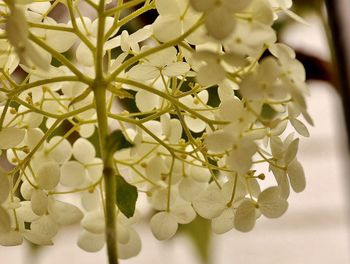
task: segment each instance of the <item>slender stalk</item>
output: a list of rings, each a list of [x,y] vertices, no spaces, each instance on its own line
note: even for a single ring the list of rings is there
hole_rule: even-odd
[[[126,3],[121,4],[123,5],[118,5],[115,7],[108,9],[105,14],[108,16],[112,15],[119,11],[133,7],[139,4],[144,2],[146,0],[133,0]]]
[[[103,48],[104,44],[105,18],[105,0],[100,0],[98,8],[98,22],[97,43],[95,61],[95,72],[96,76],[92,88],[94,95],[97,117],[99,140],[101,155],[103,163],[103,173],[105,193],[105,227],[108,259],[110,264],[118,264],[117,239],[116,214],[116,177],[113,162],[113,156],[107,151],[106,144],[107,137],[109,133],[108,130],[108,121],[106,97],[106,92],[108,84],[105,80],[103,64],[103,60],[104,52]]]
[[[167,42],[155,47],[149,49],[136,55],[137,56],[132,57],[124,62],[121,66],[116,69],[109,75],[107,79],[110,81],[112,81],[124,70],[130,66],[136,63],[141,59],[153,54],[170,47],[176,45],[182,41],[196,30],[203,24],[204,20],[203,16],[202,18],[197,21],[194,25],[180,36],[177,38],[171,41]]]
[[[29,39],[48,52],[59,61],[68,68],[78,77],[80,81],[85,82],[89,82],[90,78],[84,75],[72,62],[63,55],[54,49],[36,36],[34,34],[30,33],[29,35]]]
[[[99,140],[102,159],[103,161],[103,171],[105,194],[105,210],[106,232],[106,238],[108,258],[110,264],[117,264],[118,262],[117,246],[116,237],[116,192],[116,180],[114,172],[113,163],[113,157],[108,155],[106,149],[106,140],[108,133],[107,113],[106,108],[106,86],[95,86],[94,89],[95,100],[98,123]]]

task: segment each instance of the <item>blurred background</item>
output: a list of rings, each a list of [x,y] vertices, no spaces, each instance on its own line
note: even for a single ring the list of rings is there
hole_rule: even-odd
[[[307,189],[299,194],[292,194],[289,200],[289,210],[281,218],[274,220],[260,219],[252,233],[242,233],[232,230],[224,235],[216,236],[210,230],[210,223],[198,218],[193,224],[181,229],[177,236],[168,242],[159,242],[154,238],[146,224],[141,222],[136,227],[142,239],[143,249],[137,257],[120,262],[127,264],[145,263],[150,264],[173,264],[177,263],[192,264],[225,264],[229,263],[242,264],[294,264],[305,263],[309,264],[350,263],[350,211],[349,203],[350,169],[347,139],[341,98],[335,86],[334,68],[331,63],[332,59],[325,28],[324,8],[321,0],[294,0],[294,11],[303,17],[309,25],[299,24],[286,17],[276,26],[281,40],[296,49],[299,58],[306,67],[310,92],[308,99],[309,111],[314,120],[315,126],[310,128],[311,138],[301,139],[299,159],[303,164],[307,179]],[[28,244],[12,248],[0,247],[0,264],[43,264],[82,263],[86,264],[107,263],[105,249],[98,253],[87,253],[78,248],[76,241],[80,230],[77,225],[60,231],[55,240],[55,246],[41,248]],[[147,21],[152,22],[152,18],[144,17]]]

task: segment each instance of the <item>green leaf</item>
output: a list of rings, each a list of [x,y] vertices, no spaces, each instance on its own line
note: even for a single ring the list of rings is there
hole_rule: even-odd
[[[133,147],[134,145],[127,140],[120,129],[114,131],[106,137],[106,146],[107,152],[109,155],[112,154],[117,151],[123,149]]]
[[[190,238],[193,243],[194,247],[195,247],[199,257],[201,258],[201,263],[208,264],[212,263],[211,248],[212,236],[211,225],[210,221],[199,216],[195,220],[188,224],[180,226],[180,230],[186,234]]]
[[[277,113],[270,105],[266,104],[265,103],[262,107],[261,112],[261,117],[266,120],[271,120],[275,117]]]
[[[138,192],[136,187],[128,183],[122,176],[118,175],[116,177],[116,183],[117,187],[116,194],[116,202],[119,209],[127,218],[129,218],[133,216],[135,211],[135,207],[138,196]]]

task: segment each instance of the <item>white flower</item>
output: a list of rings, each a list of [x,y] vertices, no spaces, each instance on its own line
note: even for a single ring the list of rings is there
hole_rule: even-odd
[[[69,50],[74,44],[78,39],[78,38],[75,33],[65,31],[61,31],[45,29],[37,28],[33,28],[32,27],[31,32],[38,37],[44,40],[45,43],[56,50],[61,53],[63,53]],[[42,23],[47,25],[58,26],[68,28],[72,28],[71,23],[58,23],[53,19],[49,17],[46,17],[43,21]]]
[[[184,200],[191,202],[206,188],[211,178],[211,175],[209,169],[200,167],[200,164],[198,164],[191,166],[184,164],[183,166],[185,167],[182,174],[184,173],[182,180],[180,181],[178,186],[179,192],[179,193]]]
[[[251,73],[248,77],[244,79],[240,86],[240,91],[244,97],[250,100],[258,100],[265,101],[263,100],[272,101],[281,101],[287,98],[288,89],[279,83],[277,79],[280,75],[281,68],[278,63],[277,60],[272,57],[266,57],[259,65],[256,71]]]
[[[247,199],[242,202],[238,207],[235,215],[234,224],[236,229],[242,232],[247,232],[252,230],[255,224],[256,219],[260,213],[269,218],[275,218],[279,217],[284,214],[288,207],[288,203],[285,199],[281,197],[279,187],[270,187],[259,194],[257,202]]]
[[[277,137],[272,137],[270,142],[271,146],[272,155],[276,160],[276,167],[271,163],[270,168],[274,174],[281,190],[281,194],[284,198],[289,196],[290,188],[289,186],[291,186],[295,192],[300,192],[304,190],[306,185],[305,175],[302,167],[296,156],[298,149],[299,141],[298,139],[292,140],[292,137],[290,136],[283,142]]]
[[[97,39],[98,19],[96,19],[92,22],[89,17],[83,17],[83,20],[77,20],[78,27],[83,34],[87,34],[88,38],[93,45],[96,45],[97,41]],[[88,67],[92,67],[94,64],[94,60],[92,52],[84,42],[81,42],[78,46],[76,50],[76,58],[79,63],[84,66]],[[113,23],[113,18],[107,16],[106,21],[105,28],[105,32],[106,32],[112,27]]]
[[[105,220],[103,211],[99,209],[94,210],[87,213],[82,220],[81,224],[84,229],[79,235],[77,243],[80,248],[88,252],[98,252],[104,247],[105,243]],[[139,235],[131,226],[133,219],[125,219],[118,213],[117,222],[117,246],[119,254],[119,258],[124,259],[130,258],[136,255],[140,252],[141,248],[141,241]]]
[[[196,214],[192,207],[189,203],[181,202],[172,206],[169,212],[160,212],[154,215],[151,219],[150,224],[151,230],[154,236],[159,240],[165,240],[169,239],[175,235],[178,228],[178,224],[187,224],[194,220]]]
[[[9,127],[7,128],[3,128],[0,132],[0,149],[6,149],[13,148],[20,144],[23,140],[25,136],[25,130],[23,129],[18,128],[14,127]]]
[[[189,65],[182,61],[177,61],[177,52],[174,47],[170,47],[161,51],[154,55],[148,56],[146,61],[142,64],[139,64],[131,68],[128,73],[128,76],[133,79],[141,81],[154,80],[158,78],[162,74],[169,77],[173,77],[186,74],[190,69]]]
[[[234,67],[241,67],[246,63],[245,59],[241,56],[232,53],[226,52],[228,53],[217,54],[217,52],[206,50],[199,50],[194,55],[195,60],[205,61],[206,64],[199,69],[197,73],[196,77],[199,83],[204,86],[210,86],[221,83],[225,80],[226,76],[227,66],[225,69],[225,64]]]
[[[208,31],[209,35],[219,40],[222,40],[228,37],[229,35],[234,29],[236,22],[236,20],[233,15],[234,13],[242,11],[249,6],[252,1],[248,0],[243,1],[241,0],[223,0],[218,2],[214,0],[190,0],[191,6],[197,11],[206,13],[207,17],[206,18],[205,24]]]
[[[22,9],[14,5],[10,6],[11,12],[6,21],[6,29],[7,37],[10,43],[14,47],[17,54],[22,61],[27,64],[32,63],[37,66],[43,70],[45,70],[49,67],[50,61],[46,61],[42,56],[40,52],[38,47],[33,45],[28,39],[29,35],[29,31],[26,19],[24,13]]]
[[[209,119],[213,117],[212,112],[211,114],[211,109],[207,104],[207,103],[209,99],[209,95],[207,90],[205,90],[200,92],[194,96],[190,95],[180,98],[180,102],[192,109],[200,110],[204,110],[196,112],[201,116],[203,116],[209,118]],[[196,116],[188,114],[190,115],[184,115],[184,119],[187,125],[190,130],[197,133],[201,132],[206,128],[207,124],[202,120]]]
[[[58,184],[60,180],[60,168],[56,162],[49,162],[42,164],[38,169],[35,176],[36,176],[36,180],[38,185],[41,189],[50,190],[54,189]]]
[[[153,24],[153,29],[155,37],[162,42],[166,42],[174,39],[180,36],[194,25],[200,18],[200,14],[193,11],[193,9],[188,7],[188,0],[156,0],[156,7],[159,14],[160,14]],[[203,36],[203,31],[201,28],[196,31],[186,38],[189,43],[194,44],[199,44],[204,41]]]
[[[263,49],[264,45],[268,46],[276,41],[276,34],[274,30],[270,27],[264,24],[244,21],[239,20],[236,24],[234,32],[224,42],[224,47],[226,51],[245,56],[250,56],[255,57]],[[260,36],[258,37],[250,37],[252,36]]]
[[[150,26],[146,26],[142,28],[135,32],[130,35],[127,30],[123,30],[121,34],[107,41],[104,46],[104,49],[109,50],[120,46],[122,51],[124,52],[128,52],[133,51],[131,52],[139,53],[140,52],[140,48],[139,43],[146,40],[147,39],[152,35],[152,31]]]
[[[273,23],[280,11],[300,21],[302,20],[289,10],[292,0],[170,0],[138,1],[107,1],[90,0],[85,3],[88,8],[63,0],[54,2],[46,0],[0,0],[0,12],[4,18],[0,23],[0,68],[2,75],[0,86],[0,152],[14,168],[7,172],[0,169],[0,245],[9,246],[20,245],[24,239],[40,246],[51,245],[62,226],[80,223],[82,229],[77,241],[78,247],[89,252],[97,252],[105,246],[107,235],[114,231],[106,214],[115,213],[115,249],[107,245],[109,253],[116,250],[120,259],[131,258],[141,251],[141,238],[131,225],[139,220],[137,207],[132,218],[124,217],[123,185],[117,186],[117,204],[111,204],[110,196],[115,194],[104,175],[112,168],[145,195],[155,213],[148,222],[152,233],[159,241],[174,237],[180,225],[188,224],[198,215],[211,221],[212,230],[219,235],[234,228],[244,232],[251,231],[259,217],[275,218],[281,216],[288,207],[287,199],[291,187],[296,192],[302,191],[306,184],[303,168],[297,157],[300,142],[291,134],[282,140],[282,135],[288,123],[302,136],[310,135],[300,116],[312,125],[312,118],[307,114],[305,71],[292,49],[277,41]],[[111,136],[117,128],[133,146],[115,151],[109,148]],[[135,18],[152,9],[157,9],[159,15],[152,24],[139,28],[133,28]],[[66,23],[52,13],[61,2],[69,13]],[[268,187],[272,176],[278,186]],[[80,208],[72,201],[77,196]],[[135,8],[135,12],[126,12],[126,8]],[[269,172],[262,170],[259,165],[265,165]],[[90,10],[97,10],[91,18]]]

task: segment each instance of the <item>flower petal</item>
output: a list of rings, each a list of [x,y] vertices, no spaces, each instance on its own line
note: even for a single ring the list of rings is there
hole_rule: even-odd
[[[81,222],[82,227],[86,229],[88,231],[92,233],[100,234],[104,232],[105,228],[105,224],[104,215],[103,211],[97,210],[89,212],[84,216],[84,217]]]
[[[41,189],[50,190],[54,189],[58,184],[60,179],[60,169],[57,163],[55,162],[47,162],[40,166],[36,174],[36,180],[38,184]]]
[[[61,167],[61,174],[60,183],[65,186],[70,187],[77,187],[81,186],[82,183],[84,183],[86,176],[86,172],[84,166],[79,163],[80,162],[74,161],[69,161],[64,163]]]
[[[259,208],[262,214],[267,217],[270,218],[275,218],[279,217],[284,214],[288,207],[288,202],[280,196],[280,191],[278,187],[270,187],[262,192],[259,196],[258,199]]]
[[[47,212],[48,204],[48,198],[45,192],[39,189],[34,189],[31,196],[31,207],[34,213],[39,216],[43,215]]]
[[[25,136],[25,130],[23,129],[12,127],[8,127],[10,128],[3,128],[0,132],[0,149],[6,149],[13,148],[20,144],[23,140]]]
[[[78,238],[78,242],[77,243],[80,248],[88,252],[96,252],[100,251],[103,247],[105,243],[105,235],[103,234],[94,234],[87,231],[83,230],[80,234]]]
[[[171,210],[172,214],[175,216],[176,220],[179,224],[187,224],[193,221],[197,215],[190,203],[178,203],[172,207]]]
[[[80,138],[74,142],[73,147],[73,156],[79,161],[86,164],[91,162],[95,157],[96,153],[95,147],[93,146],[91,142],[83,138]]]
[[[153,26],[154,35],[159,41],[164,42],[170,41],[180,36],[182,32],[182,26],[180,21],[179,18],[175,17],[167,16],[160,16],[154,21]]]
[[[175,216],[170,213],[166,212],[159,212],[153,216],[150,222],[150,224],[151,230],[154,236],[159,240],[165,240],[169,239],[173,236],[174,236],[178,228],[178,224],[176,220]]]
[[[213,189],[215,190],[207,190],[201,193],[193,202],[193,204],[194,208],[199,215],[205,218],[210,219],[214,218],[220,215],[225,208],[226,206],[226,202],[225,198],[220,192],[220,191]]]
[[[79,208],[71,204],[63,202],[56,200],[52,200],[50,201],[49,202],[49,211],[50,215],[54,218],[57,223],[61,225],[70,225],[79,222],[83,217],[83,215]]]
[[[52,238],[57,234],[58,230],[58,226],[57,224],[51,216],[45,215],[43,216],[42,216],[38,219],[32,222],[30,227],[32,232],[40,235],[46,237],[48,240]]]
[[[130,232],[130,236],[129,240],[126,244],[118,243],[117,247],[118,249],[118,257],[121,259],[127,259],[135,256],[138,255],[141,250],[141,242],[140,238],[138,234],[135,230],[131,229],[128,231]]]
[[[197,74],[196,78],[197,78],[198,83],[204,86],[212,86],[220,83],[225,79],[226,73],[224,69],[220,64],[216,63],[214,64],[209,64],[202,67],[200,69]]]
[[[18,231],[9,231],[11,232],[3,233],[0,232],[0,245],[5,246],[17,246],[22,244],[23,242],[23,238],[22,234]]]
[[[228,208],[224,210],[221,215],[213,219],[212,220],[211,225],[214,233],[218,234],[222,234],[227,232],[233,228],[234,226],[234,213],[232,208]]]
[[[234,220],[234,224],[236,229],[242,232],[247,232],[251,231],[254,227],[256,219],[256,209],[254,204],[249,200],[244,200],[238,207],[236,211],[235,219]]]
[[[135,80],[142,81],[152,80],[156,79],[159,75],[160,74],[158,69],[155,67],[150,65],[146,65],[140,64],[131,68],[128,73],[129,78],[131,78]]]
[[[304,190],[306,186],[306,183],[304,171],[302,166],[299,161],[295,159],[289,165],[287,169],[287,173],[289,177],[290,183],[293,190],[298,193]]]
[[[186,73],[190,70],[190,66],[187,63],[183,62],[175,62],[166,66],[163,70],[164,75],[171,77],[174,77],[185,74]]]

